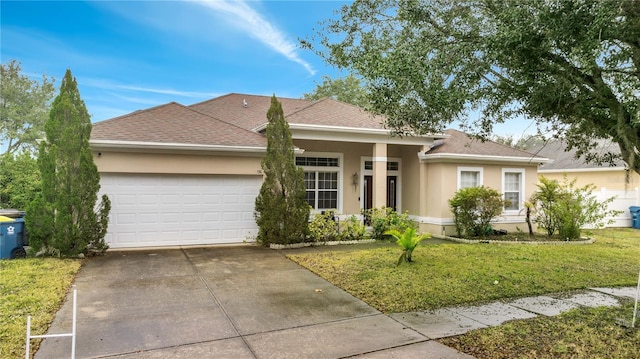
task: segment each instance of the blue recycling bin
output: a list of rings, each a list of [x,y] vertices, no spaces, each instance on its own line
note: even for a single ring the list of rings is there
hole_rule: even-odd
[[[10,218],[2,216],[0,219],[0,259],[25,258],[26,253],[23,247],[23,239],[25,226],[24,225],[24,218]]]
[[[640,229],[640,206],[630,206],[629,209],[631,216],[631,224],[632,228],[635,228]]]

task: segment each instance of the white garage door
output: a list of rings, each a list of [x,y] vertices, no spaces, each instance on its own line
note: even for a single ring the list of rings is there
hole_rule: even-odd
[[[232,243],[238,243],[255,238],[257,227],[253,216],[255,200],[261,185],[262,176],[236,176],[222,175],[210,176],[188,175],[143,175],[121,174],[101,174],[101,192],[108,195],[112,203],[109,226],[106,240],[111,248]]]

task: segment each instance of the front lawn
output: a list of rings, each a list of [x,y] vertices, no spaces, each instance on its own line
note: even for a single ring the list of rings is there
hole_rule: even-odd
[[[441,339],[440,342],[477,358],[533,358],[537,359],[552,358],[640,358],[640,330],[637,323],[635,329],[622,326],[617,323],[619,319],[631,320],[633,309],[633,301],[628,301],[619,307],[578,308],[554,317],[540,316],[532,319],[509,322],[497,327],[475,330],[460,336]]]
[[[625,228],[617,229],[593,230],[589,232],[595,239],[595,244],[584,245],[446,244],[426,244],[417,247],[413,255],[414,262],[395,266],[402,249],[394,244],[371,249],[290,254],[289,258],[305,267],[385,313],[432,309],[467,303],[475,303],[503,298],[527,296],[591,287],[614,286],[636,286],[640,266],[640,230]]]
[[[32,334],[44,334],[61,305],[65,295],[81,265],[81,260],[45,258],[31,258],[29,259],[0,260],[0,358],[24,358],[25,354],[26,324],[26,316],[31,315]],[[32,340],[32,354],[37,350],[39,340]]]

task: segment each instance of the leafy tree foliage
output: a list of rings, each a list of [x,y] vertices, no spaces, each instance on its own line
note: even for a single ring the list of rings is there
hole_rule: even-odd
[[[455,120],[463,120],[474,133],[485,138],[492,132],[493,124],[518,116],[536,119],[541,133],[549,131],[567,140],[569,149],[576,148],[578,156],[585,154],[587,161],[608,162],[609,156],[589,151],[597,138],[611,139],[619,145],[622,158],[633,171],[640,173],[640,80],[640,2],[632,0],[457,0],[403,1],[381,0],[357,0],[341,8],[340,18],[325,21],[316,39],[304,40],[303,45],[313,48],[331,64],[348,69],[365,80],[372,111],[387,115],[389,126],[400,131],[412,129],[421,132],[439,131]],[[469,110],[479,110],[482,116],[470,123],[465,117]]]
[[[41,188],[40,175],[36,159],[27,152],[23,152],[18,154],[5,154],[0,157],[0,208],[13,208],[22,210],[26,209],[29,203],[34,200]]]
[[[104,239],[106,233],[110,202],[105,194],[100,204],[96,207],[100,179],[89,144],[89,139],[92,127],[87,109],[79,94],[76,81],[68,69],[61,83],[59,95],[54,99],[48,121],[45,125],[46,140],[41,143],[39,152],[38,163],[42,179],[42,191],[27,209],[26,220],[30,235],[30,243],[36,251],[44,250],[46,252],[61,255],[74,255],[91,250],[103,250],[107,248]]]
[[[494,135],[492,139],[494,142],[506,145],[515,148],[526,150],[530,149],[537,146],[541,146],[547,143],[544,137],[540,135],[531,135],[523,136],[517,139],[512,135],[502,136],[498,135]]]
[[[262,163],[262,167],[265,177],[259,194],[255,203],[255,216],[259,229],[257,241],[265,245],[274,244],[290,244],[304,241],[308,230],[308,221],[310,208],[305,199],[306,190],[303,170],[295,166],[294,159],[294,148],[288,123],[286,122],[281,104],[274,95],[271,100],[271,106],[267,113],[268,124],[266,129],[267,145],[267,151]]]
[[[54,94],[53,80],[43,76],[41,82],[29,79],[26,75],[22,75],[20,63],[14,60],[0,66],[0,149],[5,154],[13,154],[21,150],[32,152],[37,148],[36,141],[43,137],[45,123],[50,107],[50,101]]]
[[[359,79],[352,75],[345,76],[347,77],[334,79],[328,76],[323,76],[323,80],[322,84],[317,85],[315,90],[313,92],[303,94],[303,98],[309,100],[318,100],[326,97],[330,97],[340,101],[352,104],[364,108],[368,106],[367,94]]]
[[[479,236],[483,237],[490,233],[491,228],[490,223],[501,214],[503,210],[509,203],[509,201],[504,200],[502,195],[494,189],[483,186],[471,187],[459,189],[449,201],[449,205],[454,215],[454,222],[458,236],[466,236],[468,237]]]

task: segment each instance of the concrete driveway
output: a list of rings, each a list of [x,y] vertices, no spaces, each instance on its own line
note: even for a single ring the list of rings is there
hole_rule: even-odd
[[[239,246],[114,252],[90,260],[80,271],[76,279],[78,307],[76,358],[104,357],[127,358],[340,358],[358,356],[365,358],[469,358],[418,333],[285,258],[280,252],[254,246]],[[47,338],[42,344],[35,358],[68,358],[71,350],[71,338]],[[49,333],[65,333],[71,331],[72,306],[70,293],[68,299],[57,315]]]

